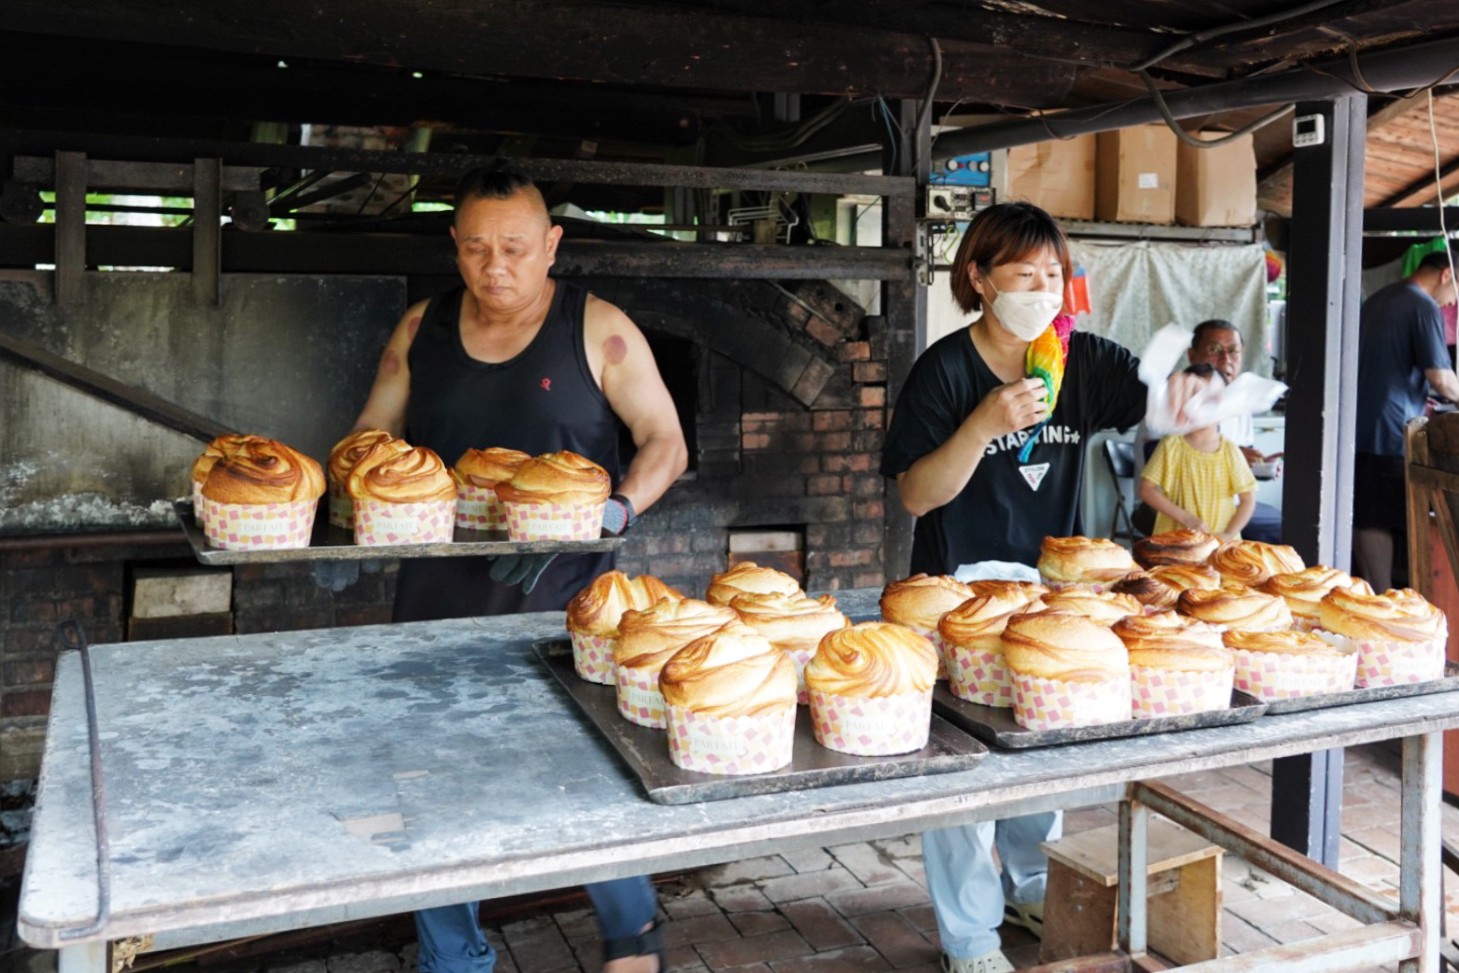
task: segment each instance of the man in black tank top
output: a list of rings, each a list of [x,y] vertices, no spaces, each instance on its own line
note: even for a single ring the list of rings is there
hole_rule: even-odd
[[[687,465],[687,451],[674,407],[642,333],[618,308],[547,276],[563,231],[552,224],[541,194],[520,169],[502,164],[466,174],[457,188],[453,237],[464,288],[409,308],[389,339],[373,386],[355,429],[379,428],[437,452],[448,467],[468,448],[509,447],[534,455],[570,449],[605,467],[614,481],[614,494],[605,516],[605,528],[618,533],[661,497]],[[404,621],[564,609],[571,596],[613,565],[611,554],[556,557],[529,592],[523,591],[520,574],[489,558],[404,559],[400,570],[393,620]],[[653,973],[663,968],[662,946],[653,925],[657,905],[650,882],[641,877],[588,885],[604,937],[605,973]],[[476,903],[416,912],[422,973],[491,973],[495,954],[478,927]],[[638,451],[624,473],[617,452],[620,423],[630,431]]]

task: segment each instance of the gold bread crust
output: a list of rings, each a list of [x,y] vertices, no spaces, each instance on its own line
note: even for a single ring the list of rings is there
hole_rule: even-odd
[[[622,572],[614,570],[602,573],[570,599],[566,611],[566,623],[569,631],[614,638],[618,634],[621,618],[625,611],[647,609],[663,599],[682,600],[684,595],[655,577],[647,574],[632,578]]]
[[[390,440],[373,446],[356,464],[348,477],[347,492],[356,501],[368,499],[394,503],[415,503],[454,500],[457,494],[456,486],[439,456],[427,447],[409,447],[399,440]],[[405,446],[402,451],[396,445]]]
[[[879,697],[931,691],[936,678],[937,655],[928,639],[904,626],[886,622],[869,621],[828,633],[804,671],[807,689],[840,696]]]
[[[1428,642],[1447,638],[1447,616],[1413,589],[1393,589],[1381,594],[1366,594],[1353,588],[1335,587],[1321,601],[1319,607],[1319,623],[1321,629],[1354,639],[1408,642]]]
[[[564,506],[591,506],[606,503],[611,491],[611,480],[606,470],[591,460],[567,449],[534,457],[521,464],[509,480],[496,483],[496,494],[505,503],[540,503]]]
[[[1002,636],[1006,664],[1015,672],[1042,678],[1076,682],[1097,682],[1129,675],[1128,653],[1123,643],[1107,626],[1085,616],[1053,609],[1016,615],[1010,618]]]
[[[919,633],[930,633],[935,630],[941,617],[967,600],[974,594],[968,585],[949,576],[920,573],[889,583],[884,589],[878,602],[883,621],[904,625]]]
[[[1220,538],[1204,531],[1182,528],[1148,536],[1135,542],[1132,549],[1134,560],[1142,567],[1148,569],[1155,566],[1178,564],[1200,565],[1205,563],[1221,544]]]
[[[1036,567],[1043,580],[1063,583],[1099,583],[1114,582],[1137,568],[1129,551],[1110,539],[1079,536],[1061,537],[1047,536],[1042,540],[1041,551]]]
[[[502,447],[489,447],[485,449],[469,449],[459,458],[451,469],[452,476],[459,484],[493,489],[500,483],[510,480],[523,465],[532,458],[528,453]]]
[[[660,672],[660,689],[667,704],[714,717],[758,716],[796,707],[797,679],[795,665],[787,654],[774,648],[764,636],[738,621],[733,621],[713,633],[694,640],[671,657]]]
[[[202,495],[207,499],[226,504],[259,504],[297,502],[317,500],[325,491],[324,473],[318,462],[282,443],[260,437],[251,437],[234,451],[216,460],[202,485]]]
[[[1216,590],[1189,589],[1181,594],[1177,603],[1177,610],[1182,614],[1211,624],[1244,631],[1278,631],[1291,628],[1294,620],[1284,599],[1240,585],[1228,585]]]
[[[712,577],[706,591],[706,600],[712,604],[728,606],[739,594],[765,594],[770,593],[791,594],[802,593],[800,584],[793,577],[776,569],[759,565],[752,561],[743,561]]]
[[[613,648],[615,664],[631,668],[658,670],[677,652],[691,642],[737,621],[735,613],[731,610],[696,599],[684,598],[677,600],[665,598],[646,608],[625,610],[619,620],[619,636]]]

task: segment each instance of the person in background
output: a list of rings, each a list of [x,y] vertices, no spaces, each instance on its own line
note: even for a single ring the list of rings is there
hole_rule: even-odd
[[[1459,402],[1459,382],[1446,347],[1440,306],[1455,302],[1455,280],[1447,251],[1427,254],[1410,276],[1381,288],[1365,301],[1360,311],[1353,518],[1354,534],[1354,571],[1379,591],[1407,584],[1407,511],[1405,479],[1404,428],[1410,420],[1424,414],[1429,391],[1446,400]]]
[[[387,342],[373,386],[355,429],[379,428],[435,451],[449,467],[469,448],[506,447],[536,455],[570,448],[608,470],[616,491],[605,508],[604,529],[618,535],[659,498],[687,466],[687,452],[677,414],[643,334],[621,310],[572,285],[548,277],[563,229],[553,225],[541,193],[520,169],[501,163],[466,174],[457,186],[452,237],[464,286],[409,308]],[[564,609],[572,596],[613,563],[608,555],[404,559],[399,570],[393,620],[406,621]],[[588,885],[604,940],[605,973],[663,973],[663,944],[654,923],[657,904],[650,881],[638,877]],[[416,912],[422,973],[492,973],[496,954],[479,927],[476,902]],[[625,473],[618,458],[620,427],[627,426],[637,450]]]
[[[1190,365],[1210,365],[1227,384],[1233,382],[1241,370],[1244,357],[1243,338],[1237,326],[1226,319],[1208,319],[1195,326],[1187,356]],[[1273,462],[1283,456],[1281,451],[1268,455],[1255,448],[1254,418],[1249,412],[1222,419],[1218,426],[1220,435],[1236,444],[1249,465]],[[1257,501],[1249,522],[1242,531],[1244,538],[1271,543],[1281,543],[1281,511],[1271,505]],[[1143,422],[1136,431],[1134,451],[1138,478],[1143,464],[1149,459],[1156,445]],[[1146,534],[1154,532],[1155,513],[1148,506],[1136,510],[1134,518],[1136,527]]]
[[[1255,479],[1247,462],[1236,444],[1222,436],[1216,424],[1178,435],[1169,435],[1160,441],[1141,474],[1138,497],[1157,512],[1153,533],[1161,533],[1182,527],[1214,534],[1225,542],[1239,538],[1255,507]],[[1225,383],[1210,364],[1190,365],[1185,371],[1208,382]]]
[[[1036,564],[1044,536],[1074,534],[1086,436],[1099,429],[1132,426],[1144,416],[1147,393],[1137,374],[1138,359],[1110,340],[1072,330],[1072,319],[1059,318],[1071,263],[1065,232],[1042,208],[1022,202],[995,205],[980,212],[969,225],[950,272],[954,297],[965,312],[983,312],[972,324],[935,342],[916,361],[899,396],[885,442],[880,472],[895,480],[902,505],[916,517],[910,573],[951,574],[962,564],[991,560]],[[924,832],[924,861],[947,971],[951,973],[1001,973],[1013,969],[1001,951],[998,927],[1006,920],[1040,930],[1048,864],[1039,844],[1061,835],[1060,812],[1045,813]],[[1178,409],[1190,396],[1190,376],[1175,376],[1169,385],[1172,405]],[[1001,878],[992,856],[995,843],[1002,866]]]

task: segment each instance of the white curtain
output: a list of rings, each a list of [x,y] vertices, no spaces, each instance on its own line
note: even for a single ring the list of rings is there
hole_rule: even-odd
[[[1219,317],[1231,321],[1241,330],[1246,351],[1244,369],[1265,376],[1272,375],[1271,340],[1266,304],[1265,260],[1262,245],[1196,245],[1143,241],[1132,243],[1106,244],[1090,241],[1072,241],[1075,265],[1085,268],[1092,312],[1080,317],[1080,328],[1113,339],[1138,355],[1154,331],[1172,322],[1189,330],[1202,320]]]

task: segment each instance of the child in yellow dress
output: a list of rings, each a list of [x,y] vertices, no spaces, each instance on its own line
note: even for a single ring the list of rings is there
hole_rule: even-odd
[[[1184,527],[1204,531],[1227,541],[1237,539],[1254,512],[1256,480],[1238,445],[1222,436],[1215,424],[1180,435],[1170,435],[1161,440],[1141,473],[1138,497],[1156,511],[1155,534]],[[1209,363],[1187,367],[1186,372],[1215,383],[1224,381]]]

